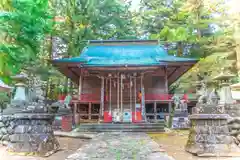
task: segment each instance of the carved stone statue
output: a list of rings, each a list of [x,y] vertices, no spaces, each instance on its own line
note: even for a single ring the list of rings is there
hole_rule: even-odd
[[[212,80],[218,80],[224,83],[221,88],[221,93],[225,93],[220,95],[220,101],[216,89],[213,89],[209,92],[203,80],[201,82],[201,88],[198,93],[200,94],[196,108],[197,112],[189,116],[189,120],[191,121],[191,127],[187,143],[185,147],[185,150],[198,156],[231,156],[236,154],[234,153],[240,153],[240,149],[234,141],[234,138],[230,135],[229,128],[227,121],[229,120],[229,115],[225,113],[224,107],[228,104],[228,96],[231,97],[228,93],[226,80],[233,76],[225,73],[221,74]]]
[[[198,103],[203,104],[207,103],[208,93],[208,92],[206,84],[204,80],[202,80],[201,83],[201,87],[197,94],[200,95],[198,99]]]
[[[219,97],[215,88],[213,89],[212,90],[209,95],[208,98],[207,104],[212,105],[216,105],[217,106],[218,105],[218,101]]]
[[[179,96],[175,95],[172,97],[173,102],[175,106],[175,108],[179,108],[180,106],[181,100]]]

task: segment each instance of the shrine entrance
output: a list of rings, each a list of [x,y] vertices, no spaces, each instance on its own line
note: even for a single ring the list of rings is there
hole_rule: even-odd
[[[143,77],[144,73],[126,73],[122,72],[124,73],[115,73],[117,74],[110,73],[104,77],[101,78],[102,82],[101,93],[101,101],[102,115],[104,118],[104,122],[134,122],[141,121],[145,119],[144,94]]]

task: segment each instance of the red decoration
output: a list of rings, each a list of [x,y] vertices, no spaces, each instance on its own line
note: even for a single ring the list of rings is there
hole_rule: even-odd
[[[67,95],[59,95],[58,98],[58,100],[63,101],[65,100],[66,96]]]
[[[169,94],[145,94],[145,100],[171,100],[171,99],[173,95]]]
[[[112,121],[112,117],[111,113],[110,113],[107,111],[105,111],[104,114],[104,122],[107,123],[111,123]]]
[[[142,120],[142,115],[140,111],[136,111],[138,112],[132,112],[132,122],[137,123],[137,122],[141,122]],[[135,117],[136,115],[136,119]]]
[[[159,100],[164,101],[171,100],[173,96],[172,94],[145,94],[145,101],[147,100],[151,101],[152,100]],[[94,94],[82,94],[81,97],[81,102],[89,102],[96,103],[100,102],[100,95]],[[188,95],[186,94],[184,94],[182,98],[182,100],[188,101]],[[104,99],[105,103],[109,101],[109,96],[107,95],[103,97],[105,98]],[[59,100],[64,100],[66,96],[67,95],[61,95],[63,96],[59,96]]]
[[[62,119],[62,130],[66,132],[68,132],[72,131],[72,116],[63,116]]]

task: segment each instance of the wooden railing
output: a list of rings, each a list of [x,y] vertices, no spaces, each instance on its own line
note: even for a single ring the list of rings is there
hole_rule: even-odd
[[[171,94],[145,94],[145,101],[167,101],[172,99],[173,95]],[[83,102],[100,103],[101,100],[100,95],[96,94],[82,94],[81,97],[80,101]],[[187,100],[188,100],[188,94],[183,94],[181,95],[182,99]],[[108,102],[109,101],[109,97],[107,96],[105,96],[105,102]],[[77,100],[76,98],[75,100]]]

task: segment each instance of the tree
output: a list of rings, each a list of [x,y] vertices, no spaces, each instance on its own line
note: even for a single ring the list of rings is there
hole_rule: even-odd
[[[40,51],[40,48],[42,41],[46,35],[51,32],[52,20],[48,11],[48,0],[12,0],[9,7],[13,10],[1,12],[0,19],[1,25],[0,29],[1,37],[3,37],[2,42],[0,45],[0,50],[1,54],[0,59],[0,73],[4,80],[8,79],[10,75],[15,74],[25,65],[32,61],[35,61]]]
[[[237,56],[239,51],[238,47],[239,39],[237,38],[239,33],[238,27],[240,20],[239,21],[239,16],[236,14],[230,14],[225,10],[227,9],[220,9],[216,10],[218,11],[221,16],[218,16],[215,23],[218,25],[219,31],[220,32],[215,33],[215,37],[211,41],[211,45],[205,45],[204,48],[213,54],[203,59],[196,65],[177,82],[181,84],[179,87],[180,89],[183,88],[187,89],[192,87],[188,85],[190,80],[192,81],[196,81],[197,79],[197,74],[205,72],[207,69],[210,74],[211,72],[210,77],[212,78],[218,75],[220,69],[224,68],[229,72],[234,73],[232,74],[238,75],[239,68],[238,67],[238,56]],[[214,12],[216,9],[213,8],[224,8],[225,4],[221,4],[217,5],[209,5],[214,7],[208,7],[211,8]],[[233,78],[233,82],[237,82],[238,78],[237,77]]]
[[[136,38],[135,28],[132,22],[132,16],[129,10],[129,5],[122,2],[121,3],[116,0],[105,0],[101,1],[97,0],[69,0],[67,1],[63,1],[60,3],[56,2],[55,4],[59,7],[54,7],[61,11],[56,12],[56,16],[61,16],[65,21],[64,23],[60,23],[55,25],[56,27],[55,36],[59,37],[66,43],[67,49],[64,56],[69,57],[79,56],[79,54],[82,50],[87,44],[88,40],[97,39],[101,40],[116,39],[132,39]],[[66,78],[65,85],[65,91],[68,86],[68,81]]]
[[[2,114],[3,108],[4,110],[7,106],[8,103],[9,105],[10,99],[9,93],[1,91],[0,94],[0,109]]]
[[[132,26],[131,14],[129,10],[129,5],[119,2],[115,0],[105,0],[101,1],[97,0],[85,0],[81,1],[77,0],[73,0],[69,1],[64,1],[58,5],[66,9],[59,13],[65,20],[65,22],[55,26],[58,32],[57,36],[61,37],[67,44],[68,48],[67,52],[67,56],[78,56],[80,52],[86,45],[86,40],[99,39],[105,39],[103,40],[112,39],[129,39],[136,38],[133,25]]]
[[[186,1],[182,0],[175,0],[171,1],[163,0],[152,0],[148,1],[142,0],[142,7],[141,11],[143,19],[142,23],[149,35],[151,39],[159,39],[167,47],[170,54],[174,54],[180,56],[204,57],[210,54],[207,49],[203,48],[205,44],[209,45],[213,37],[213,31],[211,26],[215,21],[211,15],[214,12],[207,10],[209,9],[204,6],[204,2],[201,0],[196,0],[194,1],[190,0]],[[151,30],[147,30],[148,27]]]

